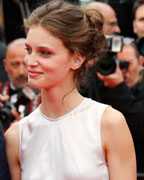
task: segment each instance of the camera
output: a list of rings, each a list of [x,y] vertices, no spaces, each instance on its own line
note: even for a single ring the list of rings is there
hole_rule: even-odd
[[[17,101],[14,103],[13,103],[9,101],[2,101],[3,106],[4,107],[0,108],[0,119],[3,125],[3,128],[6,129],[11,125],[9,124],[15,120],[15,118],[12,113],[11,110],[13,109],[17,111],[18,113],[18,109],[19,105],[26,105],[31,101],[29,100],[33,100],[36,94],[35,93],[30,87],[27,86],[25,87],[21,90],[19,92],[17,95]]]
[[[98,61],[94,66],[95,70],[103,75],[107,76],[108,75],[114,73],[117,65],[116,63],[118,63],[119,67],[122,69],[128,69],[129,63],[128,61],[122,61],[116,57],[117,53],[121,51],[124,43],[130,43],[134,41],[134,39],[130,38],[125,38],[122,36],[114,35],[110,36],[106,36],[107,42],[107,52],[104,58]]]
[[[115,63],[117,62],[121,70],[122,69],[128,69],[129,63],[128,61],[121,61],[120,59],[116,58],[116,54],[111,52],[111,53],[109,52],[103,59],[98,62],[97,61],[96,68],[97,72],[101,73],[102,75],[106,76],[115,72],[117,64]]]
[[[14,117],[11,112],[12,109],[15,109],[14,105],[9,101],[2,101],[3,106],[4,107],[0,108],[0,119],[3,125],[3,127],[4,129],[9,127],[10,123],[14,120]]]

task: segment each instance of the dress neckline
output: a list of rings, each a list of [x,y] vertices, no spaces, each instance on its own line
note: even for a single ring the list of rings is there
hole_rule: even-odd
[[[38,109],[39,111],[42,117],[43,117],[47,120],[55,122],[56,121],[58,121],[62,119],[71,114],[80,108],[88,98],[85,97],[80,103],[79,105],[78,105],[73,109],[67,113],[57,118],[52,118],[48,117],[42,113],[42,112],[41,110],[39,105]]]

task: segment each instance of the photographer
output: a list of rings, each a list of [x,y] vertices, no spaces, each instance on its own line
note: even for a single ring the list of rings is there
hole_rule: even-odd
[[[31,88],[27,86],[27,77],[28,79],[27,73],[27,69],[24,62],[25,52],[25,40],[24,38],[20,38],[13,41],[9,44],[8,45],[6,53],[6,57],[4,60],[4,66],[6,71],[8,75],[9,81],[4,84],[2,84],[1,90],[1,94],[0,98],[1,102],[0,107],[0,119],[2,122],[2,124],[5,131],[10,125],[16,121],[20,120],[23,117],[27,115],[36,108],[40,101],[40,99],[38,95],[38,89],[31,89]],[[5,98],[6,96],[6,99],[2,99]]]
[[[98,101],[109,104],[113,107],[120,111],[124,114],[133,137],[136,152],[137,160],[137,168],[139,173],[144,173],[144,170],[143,166],[144,162],[144,153],[143,155],[144,150],[143,146],[144,132],[144,73],[142,67],[143,62],[143,58],[138,52],[135,44],[131,43],[132,44],[124,44],[121,52],[116,53],[116,58],[123,62],[127,62],[129,66],[121,68],[118,62],[116,62],[116,67],[115,71],[111,74],[107,75],[103,75],[98,72],[93,75],[84,86],[81,90],[82,94],[95,100]]]

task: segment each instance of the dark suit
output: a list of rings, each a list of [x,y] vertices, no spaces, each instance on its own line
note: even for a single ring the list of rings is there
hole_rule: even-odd
[[[17,112],[20,114],[21,118],[22,118],[26,116],[38,107],[41,101],[41,97],[39,95],[38,97],[39,91],[40,90],[36,88],[32,88],[28,86],[26,86],[27,88],[35,93],[35,97],[32,101],[28,96],[29,95],[23,93],[23,89],[13,89],[10,84],[10,81],[7,81],[7,82],[3,84],[1,82],[0,92],[3,96],[7,95],[10,97],[9,101],[5,101],[5,104],[3,101],[4,107],[0,109],[0,120],[2,124],[4,131],[8,129],[6,128],[9,128],[11,122],[13,122],[14,118],[14,117],[11,112],[12,106],[14,106],[15,107]],[[14,99],[15,103],[14,102],[10,104],[7,102],[9,102],[13,101],[11,100]],[[19,109],[22,107],[24,109]],[[30,93],[29,94],[30,96]]]
[[[6,156],[5,145],[4,139],[2,126],[1,125],[1,121],[0,124],[0,180],[10,180],[10,177],[8,165]]]
[[[4,83],[5,82],[8,80],[8,77],[4,67],[3,60],[5,58],[6,52],[6,48],[7,48],[5,44],[0,41],[0,82]]]

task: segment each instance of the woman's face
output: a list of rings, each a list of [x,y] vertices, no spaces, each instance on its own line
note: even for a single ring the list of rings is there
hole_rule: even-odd
[[[28,70],[28,80],[29,84],[33,87],[42,88],[51,88],[55,86],[60,86],[67,83],[71,81],[72,83],[73,79],[74,72],[71,68],[74,56],[70,54],[68,49],[64,46],[63,42],[58,38],[54,36],[49,32],[42,27],[38,25],[36,26],[32,26],[29,31],[27,35],[26,42],[26,51],[25,62],[27,66]]]

